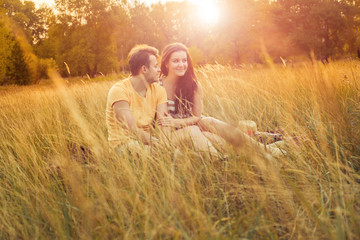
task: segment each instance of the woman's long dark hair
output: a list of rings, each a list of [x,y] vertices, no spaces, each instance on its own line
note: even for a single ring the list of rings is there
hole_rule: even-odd
[[[184,76],[181,76],[177,83],[175,87],[176,100],[175,101],[175,108],[178,113],[185,115],[192,114],[191,110],[194,103],[194,94],[198,87],[198,83],[194,70],[193,64],[187,48],[184,44],[178,43],[174,43],[167,45],[164,49],[162,53],[161,64],[161,76],[168,76],[168,70],[166,66],[170,59],[172,53],[179,51],[183,51],[186,52],[188,66]]]

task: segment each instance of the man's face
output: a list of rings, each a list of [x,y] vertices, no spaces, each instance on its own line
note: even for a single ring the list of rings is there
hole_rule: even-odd
[[[153,82],[158,82],[159,78],[160,71],[161,71],[156,58],[154,55],[150,55],[149,60],[150,61],[149,68],[146,67],[147,71],[145,74],[146,81],[150,84],[155,83]]]

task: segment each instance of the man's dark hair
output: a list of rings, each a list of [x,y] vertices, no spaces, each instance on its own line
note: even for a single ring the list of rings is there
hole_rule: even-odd
[[[149,46],[145,44],[140,44],[142,45],[137,45],[131,49],[131,50],[128,56],[129,60],[129,64],[131,73],[134,76],[139,74],[140,69],[144,64],[146,67],[150,67],[150,62],[149,58],[151,54],[157,57],[159,52],[156,48]]]

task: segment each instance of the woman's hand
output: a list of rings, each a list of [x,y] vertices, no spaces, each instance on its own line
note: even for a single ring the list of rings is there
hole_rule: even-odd
[[[167,114],[169,113],[165,113],[164,117],[158,119],[158,122],[160,126],[165,127],[172,127],[176,128],[181,127],[179,122],[178,119],[175,119],[169,115]]]

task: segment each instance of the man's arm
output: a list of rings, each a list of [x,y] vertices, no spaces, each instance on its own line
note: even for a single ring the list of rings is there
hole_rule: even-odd
[[[170,116],[168,116],[168,114],[167,101],[166,103],[160,104],[157,106],[156,111],[156,119],[160,120]],[[171,130],[169,126],[159,125],[161,129],[163,134],[161,135],[162,139],[164,137],[166,138],[162,140],[165,140],[167,142],[166,136],[169,136],[169,134]]]
[[[113,108],[116,118],[119,122],[123,123],[124,126],[128,128],[131,132],[140,137],[141,140],[146,144],[150,144],[151,141],[158,141],[155,137],[151,137],[149,133],[141,129],[140,129],[136,126],[136,122],[134,117],[130,110],[129,103],[125,101],[118,101],[113,104]]]
[[[163,119],[163,118],[168,116],[168,114],[167,103],[162,103],[164,104],[159,104],[156,109],[156,119]],[[169,127],[165,127],[161,125],[160,126],[163,130],[168,128]]]
[[[167,103],[162,103],[164,104],[159,104],[156,109],[156,119],[160,120],[161,119],[166,118],[164,117],[168,117],[168,112]],[[171,129],[167,126],[159,125],[163,131],[167,131]]]

